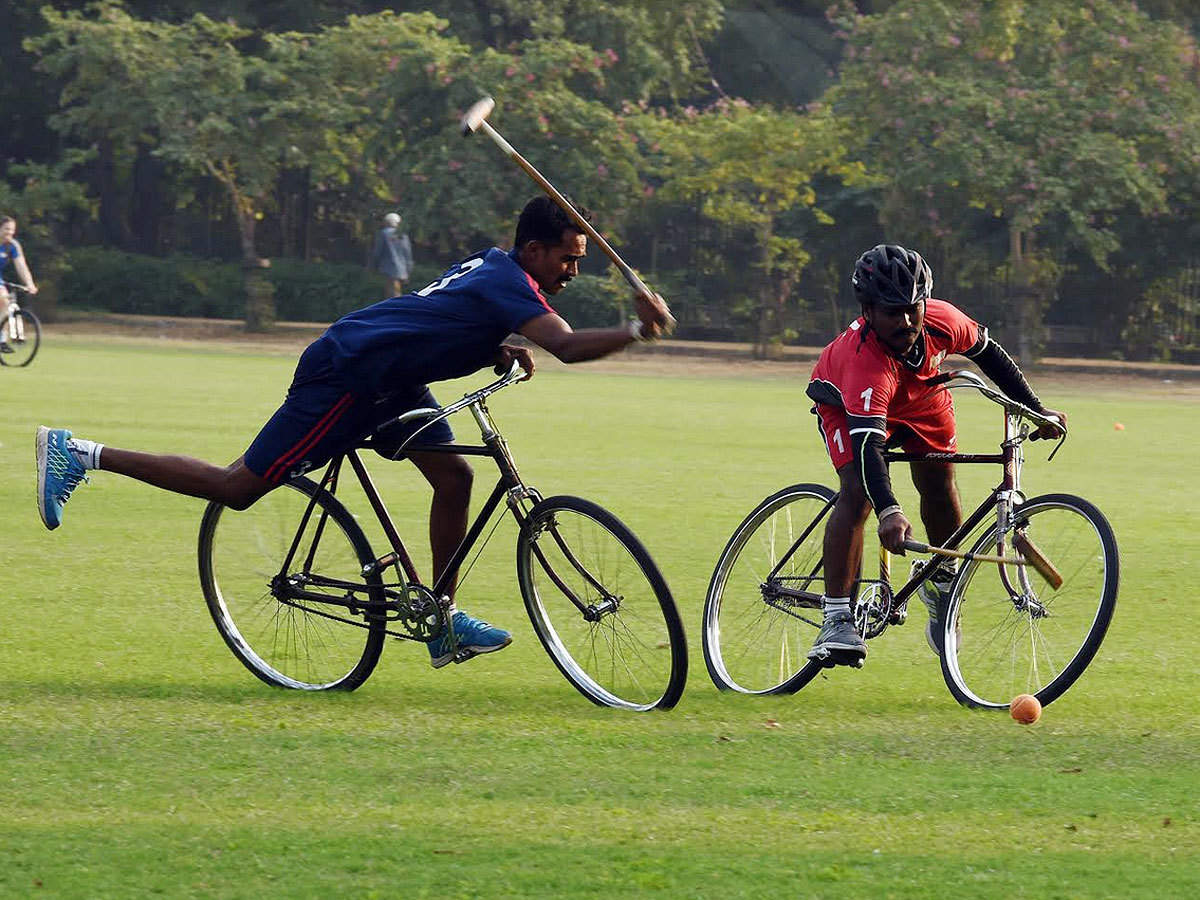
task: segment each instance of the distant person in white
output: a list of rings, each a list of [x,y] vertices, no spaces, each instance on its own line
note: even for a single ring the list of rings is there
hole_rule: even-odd
[[[399,214],[392,212],[384,216],[385,227],[379,230],[376,236],[369,263],[370,267],[382,273],[388,278],[390,287],[390,296],[402,295],[404,282],[408,280],[413,264],[413,258],[410,239],[407,234],[400,230],[401,218]]]

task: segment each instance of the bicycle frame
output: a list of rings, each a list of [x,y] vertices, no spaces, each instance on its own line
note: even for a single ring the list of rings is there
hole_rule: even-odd
[[[21,340],[25,337],[19,316],[20,308],[18,301],[18,292],[27,290],[24,286],[6,281],[1,283],[6,290],[8,298],[4,309],[0,315],[0,339],[15,340]]]
[[[498,481],[447,564],[430,589],[425,587],[359,451],[377,446],[371,436],[355,448],[330,461],[320,483],[321,490],[334,495],[344,460],[348,461],[392,549],[363,567],[362,573],[366,578],[395,565],[403,580],[397,584],[384,586],[384,600],[364,601],[353,599],[357,592],[369,590],[369,586],[320,577],[321,586],[346,590],[346,598],[337,598],[304,590],[286,580],[317,502],[316,494],[310,499],[275,584],[283,602],[299,599],[344,606],[352,612],[362,610],[376,616],[398,611],[394,588],[421,593],[424,599],[431,599],[446,613],[442,599],[502,501],[506,503],[521,529],[526,529],[529,506],[542,499],[539,493],[523,483],[507,443],[496,427],[485,402],[489,395],[520,380],[525,375],[515,363],[511,370],[495,382],[446,407],[414,409],[380,426],[424,420],[424,424],[400,445],[395,457],[416,453],[439,453],[492,458],[499,470]],[[585,605],[555,571],[534,541],[532,549],[548,576],[587,619],[594,621],[617,608],[619,601],[579,562],[556,530],[551,535],[569,563],[605,598],[600,603]],[[422,444],[415,440],[430,425],[464,409],[469,409],[481,433],[481,445],[450,443]],[[323,509],[302,571],[309,573],[328,515]],[[366,628],[370,625],[338,617],[333,618]],[[388,630],[387,634],[413,639],[413,635],[407,635]]]
[[[956,464],[1000,464],[1003,468],[1002,479],[942,546],[955,550],[994,510],[996,518],[997,555],[1006,555],[1006,539],[1015,508],[1024,502],[1020,481],[1024,457],[1022,446],[1031,433],[1025,421],[1030,420],[1039,425],[1054,422],[987,386],[979,377],[968,371],[954,371],[938,376],[932,383],[945,384],[947,388],[972,387],[1004,408],[1004,434],[999,453],[910,453],[887,450],[883,456],[888,463],[933,460]],[[938,556],[933,556],[918,566],[899,590],[892,593],[890,579],[890,553],[881,548],[879,579],[859,579],[858,585],[877,584],[885,588],[888,603],[882,614],[885,623],[893,610],[902,610],[909,599],[942,561]],[[839,495],[835,494],[783,556],[767,576],[764,586],[770,585],[773,593],[808,606],[819,606],[821,594],[810,590],[780,586],[776,579],[795,551],[834,507]],[[1014,586],[1007,565],[1000,565],[1001,584],[1015,597],[1027,593],[1029,589],[1025,567],[1019,566],[1020,589]],[[807,585],[819,578],[820,562],[804,579]],[[1056,454],[1066,436],[1065,430],[1050,458]]]

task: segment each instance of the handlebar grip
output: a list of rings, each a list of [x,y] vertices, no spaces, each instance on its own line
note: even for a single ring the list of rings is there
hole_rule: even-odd
[[[1064,436],[1066,432],[1066,428],[1058,417],[1051,415],[1045,415],[1044,418],[1061,428]],[[1035,441],[1043,439],[1055,439],[1053,438],[1044,438],[1038,435],[1036,430],[1030,434],[1030,440]]]

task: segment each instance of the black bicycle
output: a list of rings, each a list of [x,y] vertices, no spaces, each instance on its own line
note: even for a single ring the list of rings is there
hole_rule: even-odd
[[[1022,446],[1036,427],[1052,421],[991,388],[972,372],[948,372],[935,379],[947,387],[972,387],[1004,408],[1004,436],[998,454],[886,452],[888,462],[936,459],[959,463],[991,463],[1003,466],[1003,479],[941,548],[910,542],[907,549],[961,558],[941,621],[943,648],[941,666],[945,682],[957,701],[968,706],[1005,710],[1014,696],[1029,692],[1048,705],[1075,683],[1097,652],[1114,613],[1119,581],[1118,546],[1108,521],[1092,503],[1070,494],[1048,494],[1027,499],[1021,490]],[[738,526],[719,559],[709,585],[704,608],[703,647],[708,672],[718,688],[752,694],[795,693],[814,678],[823,665],[805,656],[821,623],[823,537],[826,519],[838,495],[823,484],[796,484],[767,497]],[[910,578],[898,589],[893,589],[890,574],[891,554],[881,548],[879,577],[857,582],[855,612],[857,629],[868,640],[906,619],[908,601],[942,560],[913,561]],[[1064,431],[1050,459],[1066,439]]]
[[[358,450],[372,448],[372,439],[330,462],[319,482],[306,477],[294,478],[241,513],[211,502],[204,513],[199,536],[199,575],[210,613],[230,649],[251,672],[269,684],[303,690],[355,689],[374,671],[387,636],[427,643],[450,633],[445,587],[451,583],[502,502],[519,524],[516,552],[518,584],[535,632],[558,669],[583,695],[596,704],[631,710],[670,709],[683,695],[688,663],[684,628],[666,582],[644,545],[611,513],[591,501],[571,496],[544,497],[522,481],[511,453],[486,407],[486,397],[519,381],[525,375],[515,364],[505,376],[443,408],[422,408],[405,413],[393,422],[424,422],[399,451],[449,453],[490,457],[500,469],[498,482],[446,568],[430,587],[423,584]],[[335,494],[346,463],[361,486],[391,548],[377,556],[357,522]],[[421,444],[416,440],[429,425],[466,408],[480,429],[483,445]],[[455,663],[470,657],[466,649],[455,651]]]
[[[18,292],[28,293],[28,289],[22,285],[5,281],[1,282],[8,293],[8,302],[0,320],[0,364],[7,366],[20,367],[28,366],[33,360],[40,346],[41,326],[37,316],[30,310],[21,308],[16,298]]]

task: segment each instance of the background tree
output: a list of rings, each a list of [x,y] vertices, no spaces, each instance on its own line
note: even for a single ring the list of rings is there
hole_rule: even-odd
[[[63,244],[229,259],[292,257],[297,284],[305,262],[362,262],[374,225],[385,210],[400,209],[417,246],[418,278],[485,243],[507,243],[513,215],[534,188],[486,142],[458,137],[456,119],[481,93],[497,95],[496,123],[555,181],[597,212],[598,222],[674,301],[687,333],[728,340],[782,335],[819,344],[845,322],[847,256],[881,238],[910,241],[932,259],[941,289],[1003,331],[1035,338],[1044,314],[1056,340],[1084,331],[1097,341],[1089,352],[1182,353],[1193,332],[1165,321],[1195,307],[1196,108],[1195,5],[1173,0],[1065,2],[864,0],[839,5],[840,41],[823,13],[827,0],[487,0],[263,0],[57,1],[49,19],[25,5],[13,11],[0,42],[13,89],[0,97],[8,140],[0,154],[0,179],[20,189],[26,161],[58,168],[69,152],[90,151],[89,163],[69,171],[88,191],[90,211],[66,216],[44,232]],[[742,95],[761,121],[743,131],[735,160],[830,87],[855,156],[876,180],[853,181],[814,169],[807,183],[815,198],[770,210],[769,234],[796,244],[762,243],[763,224],[708,203],[703,186],[718,153],[688,147],[666,168],[625,109],[657,109],[685,135]],[[82,265],[125,267],[124,256],[95,247]],[[780,280],[773,304],[761,299],[767,272]]]
[[[31,260],[30,266],[38,286],[38,309],[49,318],[53,318],[59,295],[58,286],[63,266],[63,254],[55,236],[57,226],[61,226],[75,213],[91,210],[82,186],[70,177],[73,170],[87,163],[88,154],[78,151],[66,154],[63,160],[55,164],[28,163],[11,166],[8,181],[0,179],[0,209],[17,219],[20,240]]]
[[[836,173],[853,179],[862,176],[861,166],[844,164],[842,145],[836,124],[820,106],[807,113],[781,112],[740,101],[721,101],[703,113],[694,113],[678,118],[647,113],[638,120],[656,163],[655,172],[661,180],[660,198],[697,203],[704,217],[746,232],[750,241],[727,259],[730,266],[753,277],[744,278],[745,298],[751,301],[756,324],[755,354],[766,357],[783,336],[788,306],[798,301],[793,289],[811,256],[797,235],[780,226],[788,215],[805,209],[823,223],[831,221],[816,205],[813,178],[822,173]]]
[[[1052,221],[1068,244],[1080,246],[1102,267],[1118,243],[1112,224],[1120,213],[1147,215],[1167,213],[1166,175],[1175,167],[1195,168],[1200,126],[1195,41],[1173,24],[1152,20],[1132,4],[1118,0],[1044,0],[1035,4],[1018,0],[946,2],[902,0],[881,16],[845,15],[847,58],[829,101],[855,126],[852,153],[889,178],[888,201],[883,207],[884,222],[897,234],[910,222],[926,224],[947,205],[985,209],[1005,223],[1021,357],[1033,357],[1043,309],[1057,282],[1062,256],[1038,241]]]

